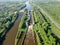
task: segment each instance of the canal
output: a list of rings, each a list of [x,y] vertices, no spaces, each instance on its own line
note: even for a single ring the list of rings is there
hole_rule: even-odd
[[[24,40],[24,44],[23,45],[37,45],[37,44],[34,31],[33,30],[33,22],[34,24],[33,19],[33,18],[32,14],[33,16],[32,12],[32,8],[29,2],[28,0],[25,4],[26,4],[25,10],[26,8],[28,10],[27,14],[29,14],[27,16],[29,17],[27,23],[28,21],[28,26],[29,24],[28,29],[26,34],[24,32],[22,35],[21,39],[19,39],[19,41],[18,45],[22,45],[22,43],[21,44],[23,37],[24,39],[24,35],[26,35],[26,36]],[[2,45],[15,45],[15,39],[18,29],[20,21],[21,18],[23,14],[21,13],[20,12],[18,18],[15,22],[14,25],[9,31],[6,35],[5,38],[5,40],[4,40]]]
[[[32,8],[28,0],[26,3],[26,8],[28,11],[28,17],[29,17],[27,22],[28,24],[28,29],[26,35],[26,37],[24,41],[24,45],[37,45],[37,44],[34,31],[33,30],[33,26],[34,24],[33,19]]]
[[[2,45],[15,45],[15,39],[18,29],[21,17],[22,17],[22,13],[20,13],[17,20],[15,22],[13,26],[7,33],[5,37],[5,40],[4,40]]]

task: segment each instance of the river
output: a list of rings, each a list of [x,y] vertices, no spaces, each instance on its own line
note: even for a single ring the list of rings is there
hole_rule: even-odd
[[[5,37],[5,40],[4,40],[2,45],[15,45],[15,39],[18,29],[20,21],[22,14],[23,13],[20,13],[17,20],[15,22],[13,26],[8,32]]]
[[[26,8],[28,10],[28,14],[29,18],[28,23],[30,23],[30,24],[27,31],[25,41],[24,39],[24,44],[22,45],[37,45],[37,44],[34,31],[33,30],[33,24],[31,22],[33,17],[32,16],[32,8],[28,0],[25,4],[26,4],[25,10]],[[14,26],[10,29],[8,33],[6,34],[5,39],[2,45],[15,45],[15,39],[18,29],[20,21],[22,14],[23,13],[19,13],[18,19],[15,21]],[[25,33],[24,32],[21,39],[19,39],[19,41],[18,45],[21,45],[22,40],[24,37]]]
[[[34,31],[33,30],[33,24],[34,26],[33,22],[34,24],[33,19],[32,8],[28,0],[26,3],[26,8],[28,11],[28,18],[29,16],[28,20],[29,18],[28,23],[28,29],[26,35],[26,37],[24,41],[24,45],[37,45],[37,44]]]

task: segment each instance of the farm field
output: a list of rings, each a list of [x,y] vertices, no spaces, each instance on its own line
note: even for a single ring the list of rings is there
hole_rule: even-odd
[[[25,0],[21,1],[14,1],[8,2],[10,1],[6,2],[1,2],[0,5],[0,45],[60,45],[60,2],[58,1],[51,1],[53,0],[49,1],[35,0],[36,1],[32,0],[30,0],[26,1],[28,0]]]
[[[48,13],[49,13],[49,16],[52,17],[53,20],[58,23],[59,27],[60,25],[60,10],[59,12],[60,8],[60,2],[51,2],[47,3],[35,3],[37,4],[41,7]]]
[[[55,26],[53,26],[53,24],[49,21],[49,19],[45,16],[40,11],[37,11],[38,9],[34,7],[35,9],[34,9],[34,16],[35,18],[34,19],[35,19],[34,31],[36,33],[36,38],[39,45],[52,45],[53,44],[53,45],[58,45],[60,43],[60,40],[59,43],[58,42],[57,40],[59,40],[59,38],[57,37],[59,30]],[[52,28],[52,26],[54,27]],[[58,31],[56,31],[57,29]],[[56,32],[55,31],[56,31]],[[60,35],[60,34],[59,35]]]

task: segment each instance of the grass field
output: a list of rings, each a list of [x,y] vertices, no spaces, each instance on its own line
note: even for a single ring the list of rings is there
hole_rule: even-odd
[[[38,43],[38,45],[53,45],[51,44],[55,45],[59,45],[60,43],[60,41],[56,41],[60,39],[58,38],[59,36],[57,35],[60,35],[58,32],[60,32],[60,30],[53,25],[55,24],[52,24],[46,16],[43,16],[45,15],[41,13],[37,8],[38,7],[34,7],[34,22],[35,20],[34,30],[36,34],[36,39]],[[53,27],[53,28],[52,29],[52,27]],[[57,36],[58,36],[58,37],[57,38]]]
[[[49,3],[40,3],[42,4],[36,3],[43,8],[46,12],[50,14],[49,16],[53,17],[51,18],[53,19],[57,22],[60,27],[60,10],[59,12],[60,8],[60,2],[51,2]]]

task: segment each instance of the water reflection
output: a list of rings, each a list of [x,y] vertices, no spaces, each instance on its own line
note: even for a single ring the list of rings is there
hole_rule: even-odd
[[[26,4],[26,9],[30,11],[32,10],[32,8],[28,0],[25,4]]]

